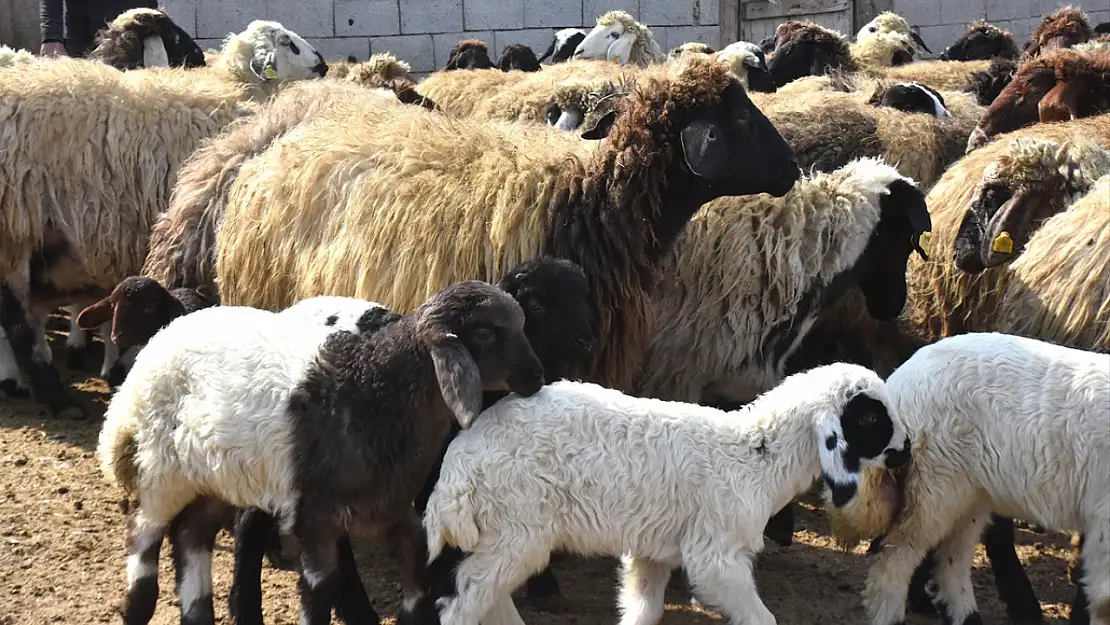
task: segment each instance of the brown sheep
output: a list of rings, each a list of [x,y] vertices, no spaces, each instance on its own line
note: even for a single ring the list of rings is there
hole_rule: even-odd
[[[1023,55],[1023,59],[1031,59],[1050,49],[1057,48],[1069,48],[1077,44],[1082,43],[1094,38],[1095,33],[1081,8],[1067,6],[1043,18],[1042,22],[1034,29],[1029,43]]]
[[[939,57],[940,61],[959,61],[988,60],[996,58],[1017,60],[1021,54],[1010,32],[988,23],[984,20],[976,20],[971,25],[966,33],[943,51]]]

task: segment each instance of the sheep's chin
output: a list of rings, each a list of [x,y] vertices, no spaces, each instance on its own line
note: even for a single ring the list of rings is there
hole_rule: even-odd
[[[832,532],[837,545],[843,549],[850,550],[864,540],[871,539],[886,533],[903,505],[902,497],[895,476],[890,470],[871,468],[861,473],[856,494],[848,503],[840,507],[832,506],[829,496],[825,497],[825,508],[830,520]]]
[[[563,111],[559,118],[553,125],[554,128],[564,131],[574,131],[582,124],[582,114],[578,111],[571,109]]]

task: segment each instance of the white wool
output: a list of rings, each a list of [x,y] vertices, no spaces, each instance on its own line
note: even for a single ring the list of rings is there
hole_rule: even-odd
[[[661,613],[666,574],[642,585],[633,581],[647,569],[666,571],[682,564],[710,601],[729,611],[734,623],[746,616],[761,624],[775,622],[757,595],[751,579],[751,558],[763,548],[762,532],[767,520],[823,472],[845,483],[855,478],[838,451],[844,447],[825,445],[830,434],[844,440],[839,419],[847,402],[862,392],[885,403],[883,383],[874,372],[855,365],[837,364],[794,375],[741,411],[726,412],[698,405],[634,397],[593,384],[562,381],[548,385],[529,399],[512,395],[485,411],[470,429],[462,432],[450,445],[424,518],[432,560],[449,544],[473,553],[460,564],[455,582],[460,594],[443,602],[441,618],[444,625],[472,624],[489,608],[512,615],[507,595],[530,574],[544,568],[553,549],[588,555],[629,555],[622,592],[623,624],[656,622],[648,616]],[[899,446],[905,438],[895,418],[892,439]],[[883,460],[879,459],[863,459],[864,466]]]
[[[882,552],[869,570],[864,600],[872,625],[904,623],[906,594],[912,573],[928,549],[937,548],[935,580],[954,621],[960,624],[977,611],[970,576],[975,546],[992,513],[1026,520],[1054,530],[1079,530],[1085,537],[1083,556],[1086,588],[1093,617],[1099,604],[1110,599],[1110,356],[1005,334],[976,332],[945,339],[921,349],[886,380],[892,409],[903,417],[913,442],[913,457],[905,481],[906,508],[885,535]]]
[[[377,308],[386,308],[380,304],[356,298],[340,296],[315,296],[301,300],[278,313],[284,318],[295,318],[323,325],[329,325],[335,330],[358,331],[357,322],[361,316],[369,310]],[[333,316],[337,319],[333,322],[328,324],[328,318]]]

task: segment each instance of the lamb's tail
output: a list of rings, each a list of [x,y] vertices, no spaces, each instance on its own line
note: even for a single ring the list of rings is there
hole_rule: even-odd
[[[99,437],[97,453],[102,473],[107,480],[123,490],[129,496],[137,491],[138,468],[136,463],[137,445],[135,437],[138,423],[130,410],[125,410],[120,406],[111,404],[105,415],[105,421]]]
[[[427,537],[429,562],[433,561],[442,553],[444,546],[451,546],[467,552],[473,551],[479,542],[479,532],[472,497],[475,488],[461,472],[453,475],[442,474],[428,501],[424,517],[424,526]]]

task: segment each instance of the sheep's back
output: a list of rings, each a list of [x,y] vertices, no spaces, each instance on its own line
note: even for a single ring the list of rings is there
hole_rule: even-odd
[[[904,65],[885,68],[883,72],[884,78],[900,82],[916,82],[933,88],[939,91],[966,91],[970,83],[971,75],[976,72],[984,72],[988,70],[991,64],[991,60],[974,60],[970,61],[918,61]]]

